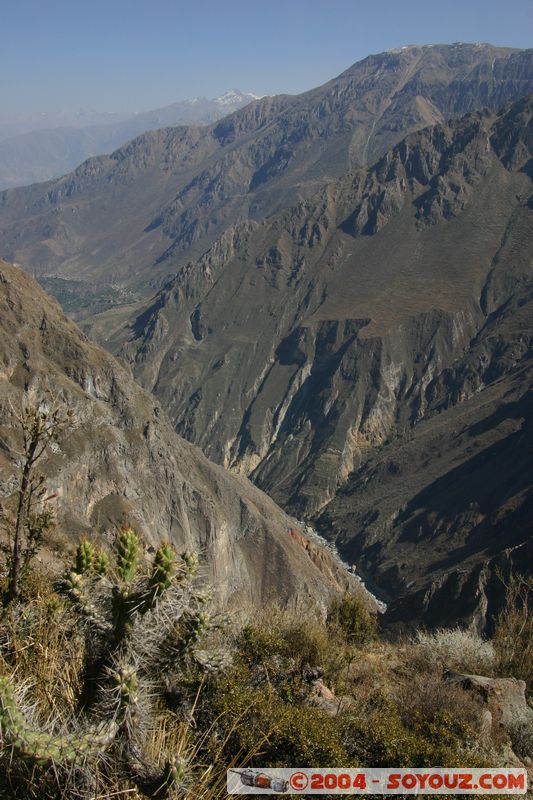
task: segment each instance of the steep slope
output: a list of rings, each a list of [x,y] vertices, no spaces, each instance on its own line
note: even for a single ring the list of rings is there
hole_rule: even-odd
[[[532,100],[530,96],[494,116],[475,114],[446,126],[435,126],[409,136],[369,170],[351,174],[285,214],[264,223],[247,222],[227,231],[203,259],[182,269],[131,324],[114,314],[101,321],[100,331],[107,325],[107,345],[129,359],[142,383],[157,394],[181,434],[198,444],[215,460],[250,477],[285,507],[299,514],[316,514],[372,450],[420,421],[431,410],[435,392],[454,361],[469,349],[492,315],[532,279]],[[443,384],[441,403],[459,402],[473,392],[468,381],[458,390]]]
[[[91,123],[82,116],[76,125],[76,118],[53,124],[53,115],[42,115],[26,123],[26,131],[23,123],[9,135],[9,126],[3,125],[0,117],[0,189],[24,185],[39,181],[45,181],[65,174],[90,157],[111,152],[132,138],[150,130],[173,125],[195,125],[212,123],[242,107],[254,99],[258,99],[256,95],[235,90],[231,90],[220,97],[212,99],[198,98],[188,101],[180,101],[156,110],[126,115],[114,114],[102,115],[105,120]],[[43,116],[49,122],[43,127]],[[3,134],[3,126],[8,134]]]
[[[347,560],[353,560],[391,602],[385,620],[390,624],[454,625],[459,621],[487,628],[504,595],[497,571],[505,578],[511,570],[533,574],[533,314],[533,281],[527,286],[517,289],[515,296],[491,315],[469,349],[428,387],[430,407],[425,419],[413,430],[373,453],[351,476],[318,520],[319,529],[336,541]]]
[[[86,291],[82,303],[84,314],[125,299],[119,291],[128,288],[142,294],[192,259],[199,257],[228,226],[245,219],[260,220],[314,194],[320,187],[357,166],[371,163],[410,131],[486,106],[494,110],[506,101],[523,95],[533,88],[533,52],[495,48],[489,45],[455,45],[451,46],[409,47],[366,58],[326,85],[296,97],[281,96],[259,100],[208,128],[177,128],[160,130],[141,137],[108,156],[90,160],[66,177],[46,184],[0,193],[0,231],[3,255],[38,275],[86,281],[95,294],[92,302]],[[101,289],[112,284],[119,294],[102,302]]]
[[[168,538],[178,546],[197,549],[203,553],[219,602],[244,609],[272,598],[284,600],[300,598],[323,605],[331,594],[355,583],[322,547],[289,534],[295,523],[249,482],[230,475],[208,461],[196,448],[177,437],[155,399],[136,385],[127,369],[87,339],[27,274],[1,261],[0,266],[0,497],[9,496],[16,486],[16,424],[13,412],[19,405],[23,389],[38,399],[47,391],[74,410],[75,424],[61,443],[61,449],[46,462],[49,488],[59,494],[60,524],[70,545],[82,531],[94,531],[111,537],[115,524],[127,522],[139,528],[152,545]]]

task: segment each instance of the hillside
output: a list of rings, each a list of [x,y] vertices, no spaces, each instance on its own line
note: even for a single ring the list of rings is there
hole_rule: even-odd
[[[89,160],[71,174],[50,183],[0,193],[0,232],[3,256],[41,277],[63,278],[67,284],[45,284],[67,302],[71,312],[83,315],[145,295],[192,259],[199,257],[228,227],[243,219],[259,221],[310,197],[326,183],[361,165],[372,163],[409,132],[485,106],[493,110],[533,89],[533,51],[516,51],[484,45],[457,45],[409,47],[368,57],[323,86],[295,97],[281,96],[259,99],[218,123],[202,128],[188,127],[168,128],[143,135],[110,155]]]
[[[130,360],[144,385],[157,393],[181,432],[226,466],[247,473],[296,511],[316,511],[366,451],[422,418],[428,405],[429,384],[461,354],[489,318],[531,275],[531,180],[528,174],[531,149],[531,97],[494,116],[471,115],[448,126],[436,126],[410,136],[369,170],[356,172],[329,186],[316,197],[265,223],[246,222],[228,231],[201,260],[182,269],[131,324],[122,325],[119,314],[108,314],[98,321],[100,330],[107,328],[107,344]]]
[[[5,498],[15,489],[17,425],[12,412],[19,406],[23,389],[37,400],[47,391],[74,410],[75,425],[61,443],[61,449],[46,461],[49,490],[59,493],[58,508],[62,548],[72,548],[81,533],[89,533],[113,540],[115,525],[129,523],[137,528],[151,546],[169,539],[176,547],[199,550],[219,602],[243,610],[275,598],[284,601],[300,598],[323,606],[330,595],[355,583],[318,544],[309,543],[304,535],[289,536],[294,523],[268,498],[249,483],[210,463],[196,448],[176,436],[156,400],[136,385],[129,371],[85,337],[28,275],[4,262],[0,262],[0,404],[2,421],[0,429],[0,496]]]
[[[423,620],[431,625],[475,618],[482,628],[490,616],[493,569],[512,560],[505,552],[525,545],[531,484],[513,469],[527,462],[528,430],[515,408],[529,410],[526,391],[529,376],[533,229],[531,94],[493,111],[489,108],[532,87],[532,51],[502,51],[483,44],[409,48],[367,58],[330,83],[299,97],[263,98],[212,127],[165,129],[138,139],[110,157],[89,161],[63,181],[0,194],[0,224],[24,266],[41,273],[72,312],[83,315],[100,305],[112,308],[85,322],[86,331],[128,362],[144,387],[156,394],[177,432],[230,471],[251,479],[289,513],[317,525],[388,599],[390,623]],[[494,456],[501,452],[510,465],[508,485],[495,478]],[[422,96],[432,99],[433,116],[408,114]],[[443,497],[456,480],[469,490],[457,493],[445,514]],[[499,409],[509,405],[509,421],[500,425]],[[143,301],[141,295],[162,284],[155,296]],[[371,167],[357,166],[385,150]],[[48,271],[52,256],[60,270]],[[471,461],[474,440],[480,456]]]

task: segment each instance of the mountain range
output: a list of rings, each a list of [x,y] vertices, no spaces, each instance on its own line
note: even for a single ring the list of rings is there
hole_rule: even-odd
[[[462,44],[403,48],[365,59],[323,86],[299,96],[263,98],[210,126],[167,128],[141,136],[110,155],[90,160],[61,180],[0,193],[0,230],[3,254],[37,276],[100,343],[129,363],[138,380],[158,397],[176,431],[230,471],[250,478],[288,513],[316,525],[388,602],[389,625],[468,623],[486,629],[502,595],[496,572],[531,566],[531,373],[533,201],[533,51]]]
[[[360,166],[374,162],[411,131],[484,107],[496,110],[506,102],[527,93],[533,84],[533,51],[518,51],[483,45],[458,45],[454,46],[412,47],[365,58],[335,79],[303,95],[267,97],[251,103],[217,123],[202,127],[172,127],[144,134],[110,155],[88,160],[69,175],[55,181],[0,193],[0,219],[1,255],[9,261],[21,263],[35,275],[54,279],[45,285],[62,300],[70,298],[69,310],[88,314],[119,303],[149,295],[182,266],[202,255],[228,227],[244,219],[258,221],[311,197],[327,183]]]
[[[257,95],[233,89],[216,98],[210,99],[203,97],[178,102],[150,111],[133,113],[129,112],[101,113],[86,111],[36,114],[16,117],[0,116],[0,189],[47,180],[67,173],[87,158],[111,151],[138,135],[148,130],[171,125],[191,125],[206,124],[219,119],[253,100],[258,99]]]

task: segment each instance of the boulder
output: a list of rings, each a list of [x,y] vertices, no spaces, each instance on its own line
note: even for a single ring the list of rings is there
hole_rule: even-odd
[[[460,685],[466,690],[477,694],[485,704],[482,721],[482,731],[490,735],[490,739],[500,750],[506,766],[533,766],[533,753],[529,748],[528,742],[533,742],[533,709],[528,705],[525,694],[526,685],[524,681],[513,678],[492,678],[484,676],[464,674],[450,671],[446,674],[449,681]]]

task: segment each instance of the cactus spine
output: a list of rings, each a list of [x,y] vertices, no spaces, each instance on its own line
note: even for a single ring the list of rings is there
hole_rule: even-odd
[[[80,576],[90,571],[92,568],[95,556],[95,551],[93,545],[88,540],[84,540],[79,545],[76,553],[75,566],[75,570]]]
[[[94,571],[98,576],[102,577],[106,575],[109,569],[109,557],[107,553],[103,550],[96,553],[93,562],[93,567]]]

